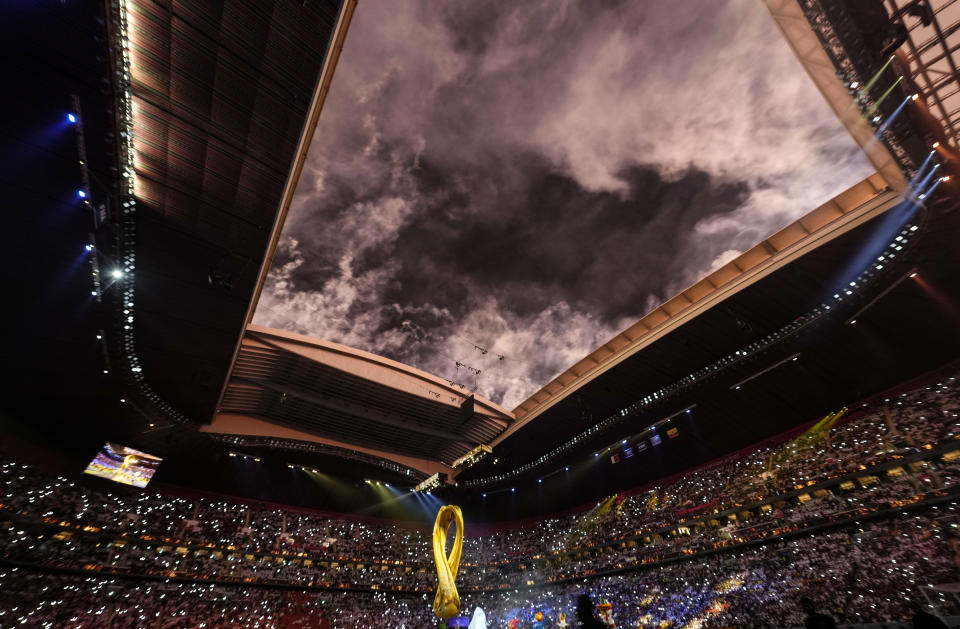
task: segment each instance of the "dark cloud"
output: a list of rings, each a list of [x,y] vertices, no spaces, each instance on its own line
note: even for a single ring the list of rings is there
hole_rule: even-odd
[[[670,279],[682,270],[682,253],[693,228],[703,217],[730,214],[744,202],[749,192],[745,184],[714,182],[707,173],[692,170],[675,180],[665,181],[653,167],[633,166],[620,176],[628,185],[626,194],[586,190],[569,176],[541,168],[530,168],[525,174],[526,187],[484,213],[464,212],[464,216],[439,224],[435,217],[441,212],[421,212],[397,233],[404,247],[394,252],[400,264],[396,285],[384,295],[390,302],[435,303],[456,312],[469,307],[473,299],[463,293],[466,285],[483,295],[493,295],[523,317],[543,309],[544,305],[564,301],[609,322],[643,311],[649,294],[663,294]]]
[[[359,6],[255,320],[259,323],[300,331],[383,354],[478,388],[478,392],[511,407],[671,294],[871,172],[809,81],[760,4],[740,0],[642,3],[534,2],[391,3],[368,0]],[[481,369],[481,376],[456,365],[458,361]]]

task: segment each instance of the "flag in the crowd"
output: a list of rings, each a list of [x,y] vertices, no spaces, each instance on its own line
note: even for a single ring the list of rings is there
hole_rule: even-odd
[[[619,454],[615,454],[610,457],[611,463],[615,464],[619,462],[620,460],[620,456]]]
[[[662,440],[662,439],[659,434],[655,434],[650,438],[650,442],[652,446],[656,446],[660,444]]]
[[[667,429],[666,433],[668,437],[668,438],[672,439],[678,436],[678,429],[674,427]]]
[[[632,447],[626,447],[623,452],[625,458],[629,458],[633,456],[634,452]]]
[[[636,450],[638,453],[643,451],[647,449],[648,445],[646,440],[644,440],[636,444]]]

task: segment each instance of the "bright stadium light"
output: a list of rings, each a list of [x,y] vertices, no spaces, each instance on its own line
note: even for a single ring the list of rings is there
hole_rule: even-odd
[[[76,115],[73,113],[68,113],[66,117],[67,119],[71,124],[75,124],[77,121]]]
[[[77,191],[77,195],[80,199],[84,199],[87,197],[87,193],[82,189],[78,189]]]
[[[123,277],[123,271],[120,269],[114,269],[111,273],[112,277],[118,279]]]
[[[435,473],[414,487],[416,492],[428,492],[433,489],[441,486],[446,480],[446,474],[439,473]]]

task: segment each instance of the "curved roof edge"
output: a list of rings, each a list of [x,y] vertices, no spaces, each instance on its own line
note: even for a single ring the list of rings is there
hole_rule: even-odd
[[[490,445],[495,445],[585,384],[641,350],[648,345],[718,303],[806,253],[895,206],[901,199],[898,193],[891,190],[885,178],[875,173],[771,236],[662,304],[558,376],[513,410],[517,420]]]
[[[338,62],[345,45],[346,36],[357,5],[357,0],[344,0],[335,26],[324,63],[317,81],[308,111],[307,119],[302,130],[292,164],[285,183],[279,207],[272,226],[264,258],[261,263],[252,297],[248,304],[244,322],[249,325],[252,320],[276,252],[282,230],[314,136],[319,118],[329,92]],[[222,384],[216,406],[221,406],[246,331],[245,327],[240,330],[235,344],[230,368]]]
[[[485,415],[510,421],[515,417],[513,413],[474,392],[453,384],[448,380],[406,364],[369,352],[307,335],[251,324],[246,327],[245,336],[254,339],[278,342],[286,349],[310,360],[321,362],[376,383],[395,389],[403,390],[424,396],[422,387],[410,388],[410,381],[431,386],[443,393],[448,393],[458,401],[474,396],[475,411]],[[437,403],[447,403],[438,397]]]

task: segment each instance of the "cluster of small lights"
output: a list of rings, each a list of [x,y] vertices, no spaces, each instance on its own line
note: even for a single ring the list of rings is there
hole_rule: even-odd
[[[492,448],[488,445],[484,444],[480,444],[464,455],[453,461],[450,467],[457,468],[461,467],[468,468],[485,458],[492,453]]]
[[[241,453],[233,452],[229,452],[228,455],[229,457],[238,458],[245,460],[250,460],[256,462],[261,462],[261,458],[251,455]]]
[[[418,492],[429,492],[440,487],[442,482],[441,477],[439,473],[435,473],[415,486],[413,491]]]
[[[769,349],[829,314],[832,307],[854,297],[864,289],[884,266],[896,257],[909,243],[918,226],[908,223],[887,246],[880,256],[839,292],[833,295],[832,303],[823,303],[785,326],[750,344],[646,396],[614,413],[535,460],[511,470],[490,476],[467,480],[462,483],[464,487],[480,487],[494,484],[514,478],[551,460],[582,442],[643,411],[686,389],[705,378],[714,376],[723,370]]]
[[[66,116],[68,122],[74,126],[77,139],[78,161],[84,186],[77,190],[77,197],[82,200],[84,207],[92,212],[94,218],[94,225],[99,225],[99,218],[92,204],[87,191],[90,185],[89,169],[86,158],[86,144],[84,136],[83,126],[80,122],[80,101],[78,96],[74,94],[73,99],[74,111],[68,112]],[[98,256],[95,254],[90,256],[88,261],[90,266],[92,282],[91,296],[95,297],[98,303],[102,301],[103,288],[101,281],[99,262]],[[84,244],[84,252],[90,254],[96,252],[95,237],[91,234],[91,242]]]
[[[421,472],[382,458],[354,450],[323,444],[294,440],[263,437],[250,437],[238,435],[210,434],[213,439],[233,446],[244,447],[261,447],[329,455],[370,464],[416,479],[422,479],[426,476]]]
[[[289,464],[286,466],[290,469],[305,471],[306,472],[319,473],[319,471],[315,468],[310,467],[297,464]]]

